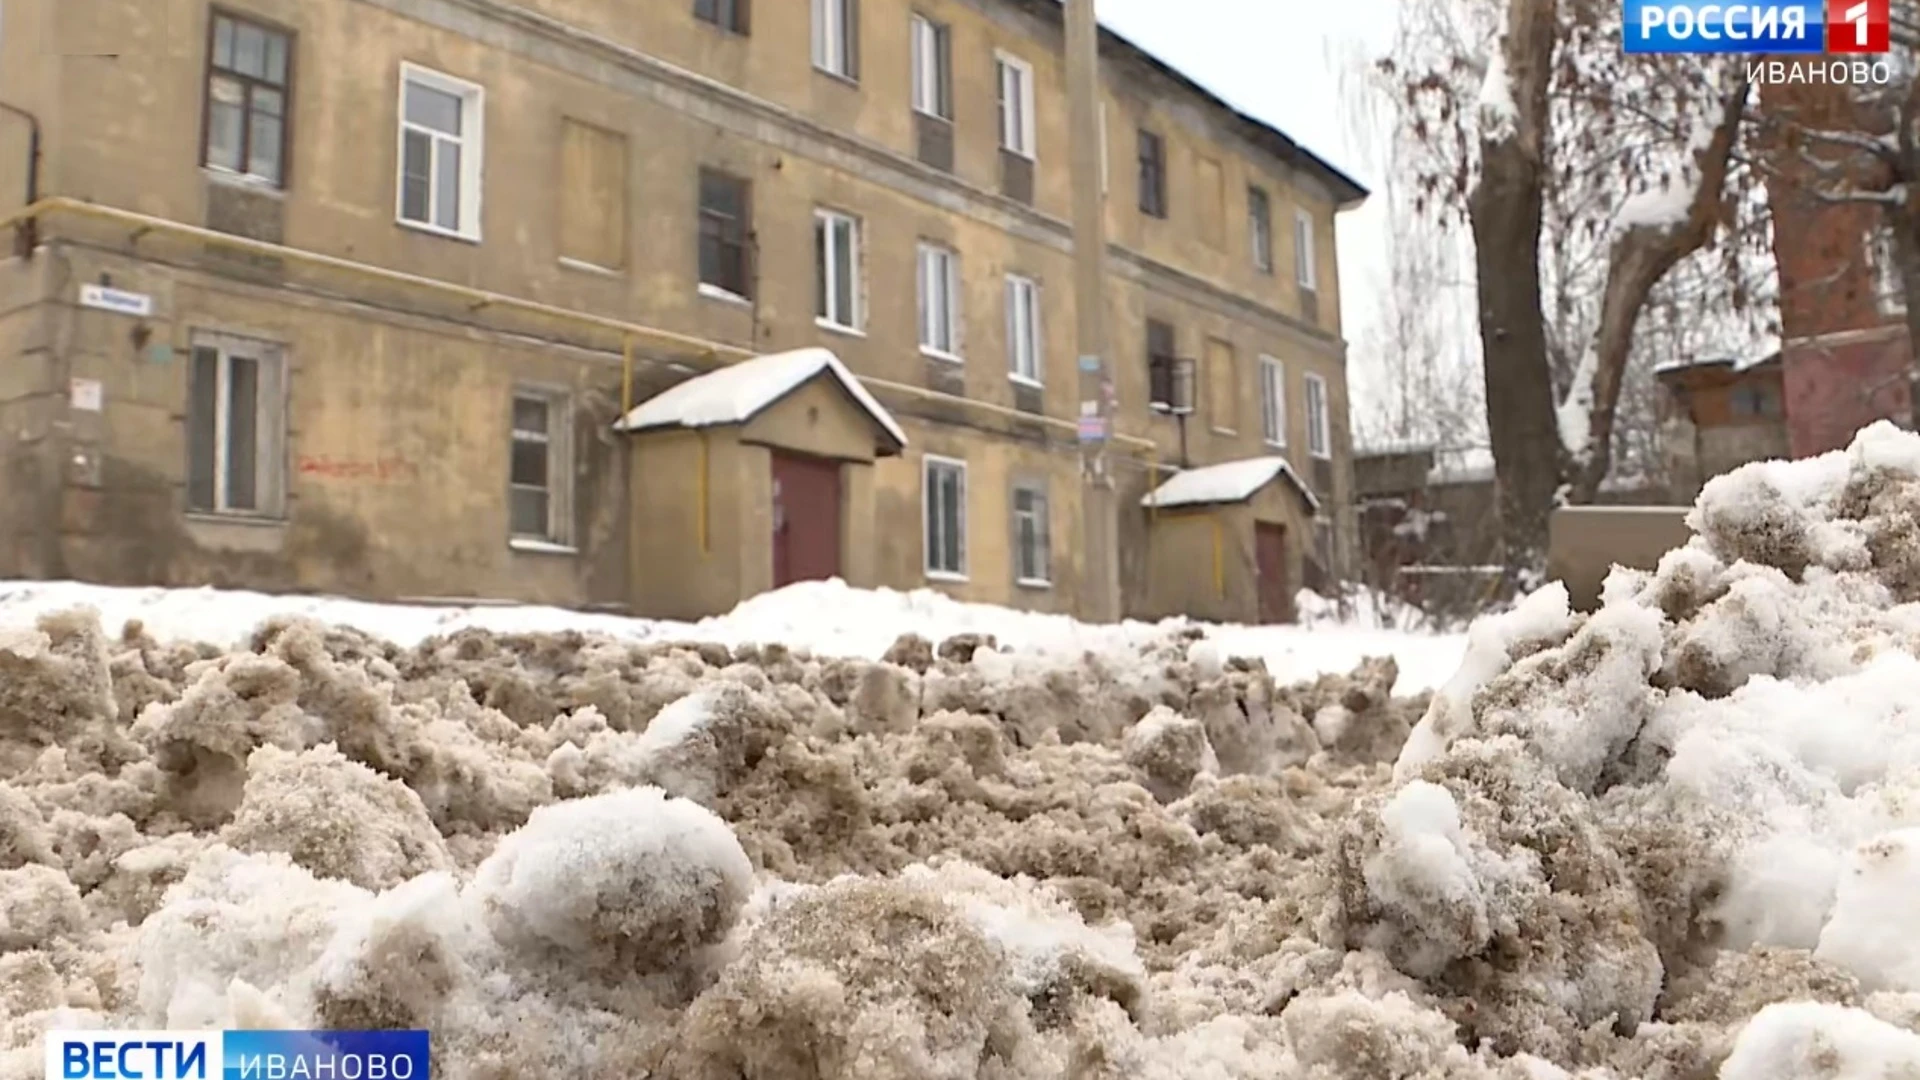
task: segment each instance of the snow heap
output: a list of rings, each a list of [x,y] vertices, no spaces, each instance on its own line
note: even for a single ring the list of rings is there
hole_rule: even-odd
[[[1825,458],[1750,466],[1708,484],[1690,520],[1696,537],[1650,572],[1615,571],[1597,613],[1574,614],[1557,586],[1475,626],[1459,673],[1428,701],[1391,698],[1393,662],[1293,686],[1196,634],[1074,659],[1006,651],[986,635],[900,640],[879,659],[823,659],[792,648],[463,630],[407,648],[299,619],[263,625],[242,651],[159,643],[136,627],[111,640],[88,612],[53,614],[0,645],[0,1079],[36,1075],[49,1026],[428,1026],[445,1077],[646,1076],[684,1080],[875,1078],[1314,1080],[1880,1080],[1920,1074],[1920,850],[1920,532],[1920,438],[1881,424]]]

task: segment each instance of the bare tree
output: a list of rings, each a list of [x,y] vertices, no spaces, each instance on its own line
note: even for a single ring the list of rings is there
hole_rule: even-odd
[[[1669,271],[1711,246],[1749,201],[1739,195],[1753,177],[1731,153],[1742,136],[1749,89],[1725,59],[1620,55],[1617,37],[1618,7],[1606,0],[1414,0],[1415,12],[1386,71],[1405,86],[1406,123],[1433,148],[1419,184],[1432,210],[1465,218],[1473,234],[1489,435],[1497,467],[1508,562],[1517,567],[1537,566],[1544,549],[1547,515],[1556,500],[1590,501],[1609,472],[1620,405],[1642,317]],[[1722,257],[1738,262],[1731,244]]]
[[[1356,393],[1352,416],[1357,444],[1369,449],[1415,445],[1451,448],[1485,441],[1485,403],[1476,358],[1464,345],[1469,339],[1471,307],[1458,299],[1470,296],[1470,281],[1463,271],[1468,253],[1445,225],[1420,212],[1392,171],[1381,195],[1387,203],[1389,259],[1384,281],[1374,284],[1378,319],[1355,340],[1351,362]]]

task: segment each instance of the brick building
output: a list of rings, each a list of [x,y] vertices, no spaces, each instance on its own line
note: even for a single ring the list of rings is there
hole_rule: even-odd
[[[1781,286],[1782,351],[1778,370],[1789,455],[1802,458],[1846,446],[1859,428],[1884,417],[1906,425],[1912,416],[1908,375],[1912,356],[1880,207],[1865,203],[1837,203],[1821,199],[1814,191],[1820,183],[1830,184],[1802,154],[1817,152],[1817,144],[1785,147],[1773,157],[1797,182],[1769,184],[1774,246]],[[1871,126],[1845,84],[1798,83],[1766,85],[1761,92],[1765,109],[1809,127],[1839,130],[1868,130]]]

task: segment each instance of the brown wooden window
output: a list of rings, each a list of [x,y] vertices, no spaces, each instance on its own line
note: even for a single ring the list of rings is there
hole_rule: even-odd
[[[203,143],[203,166],[220,171],[250,177],[279,187],[285,184],[287,153],[287,116],[292,48],[292,35],[271,26],[215,11],[210,24]]]
[[[1016,584],[1028,587],[1046,587],[1050,582],[1050,517],[1047,493],[1044,487],[1028,484],[1018,484],[1013,491],[1013,522]]]
[[[741,298],[751,298],[753,290],[750,271],[750,185],[747,180],[716,170],[702,168],[700,172],[699,240],[699,271],[701,284]]]
[[[1271,202],[1267,192],[1260,187],[1250,187],[1248,191],[1249,207],[1249,224],[1254,265],[1261,273],[1272,274],[1274,269]]]
[[[1171,410],[1176,402],[1175,372],[1176,366],[1176,336],[1174,326],[1157,320],[1147,320],[1147,337],[1149,388],[1149,406],[1157,411]]]
[[[1165,219],[1167,215],[1166,170],[1164,141],[1155,133],[1142,129],[1138,133],[1138,170],[1139,204],[1141,212],[1151,217]]]
[[[750,0],[694,0],[694,13],[697,18],[743,36],[749,33]]]

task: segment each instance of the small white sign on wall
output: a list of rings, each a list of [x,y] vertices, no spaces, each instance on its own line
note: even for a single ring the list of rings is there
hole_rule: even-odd
[[[85,307],[114,312],[139,317],[146,317],[152,314],[153,306],[152,297],[146,294],[121,290],[95,284],[88,284],[81,287],[80,304]]]
[[[91,412],[101,412],[103,407],[103,383],[95,379],[73,378],[70,382],[70,402],[72,409]]]

